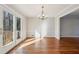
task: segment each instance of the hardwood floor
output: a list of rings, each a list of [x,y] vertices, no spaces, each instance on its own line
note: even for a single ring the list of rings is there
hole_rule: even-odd
[[[59,47],[60,53],[73,54],[78,54],[79,52],[79,38],[77,37],[78,38],[74,37],[62,37],[60,41],[60,49]]]
[[[56,38],[43,38],[43,39],[36,41],[38,42],[33,42],[31,41],[38,40],[36,39],[30,39],[29,41],[29,39],[25,41],[19,45],[11,51],[10,50],[9,54],[78,54],[79,52],[79,38],[61,38],[61,40],[57,40]],[[33,44],[27,45],[28,42],[31,42],[32,42],[32,43]]]

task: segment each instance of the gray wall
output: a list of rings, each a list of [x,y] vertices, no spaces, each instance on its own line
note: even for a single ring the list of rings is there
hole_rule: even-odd
[[[70,17],[66,18],[68,17],[63,17],[62,19],[61,17],[60,24],[60,35],[63,37],[79,37],[79,18],[72,17],[68,18]]]

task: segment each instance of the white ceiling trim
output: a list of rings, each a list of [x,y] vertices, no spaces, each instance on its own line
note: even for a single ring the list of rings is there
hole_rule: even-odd
[[[73,12],[78,9],[79,9],[79,5],[78,4],[72,5],[74,4],[71,5],[60,12],[56,17],[62,17]]]

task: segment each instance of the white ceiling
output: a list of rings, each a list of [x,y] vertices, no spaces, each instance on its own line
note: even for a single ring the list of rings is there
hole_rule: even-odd
[[[41,6],[43,5],[39,4],[9,4],[8,6],[23,14],[24,16],[29,17],[39,17],[41,14]],[[53,17],[60,13],[62,11],[69,6],[71,5],[69,4],[45,4],[44,7],[44,11],[46,16],[51,17]]]

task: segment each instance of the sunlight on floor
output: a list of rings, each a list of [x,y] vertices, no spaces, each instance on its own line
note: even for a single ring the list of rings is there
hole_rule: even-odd
[[[42,39],[43,38],[39,38],[37,39],[33,38],[31,39],[27,39],[31,42],[28,42],[28,41],[20,46],[19,49],[29,45],[34,43]]]

